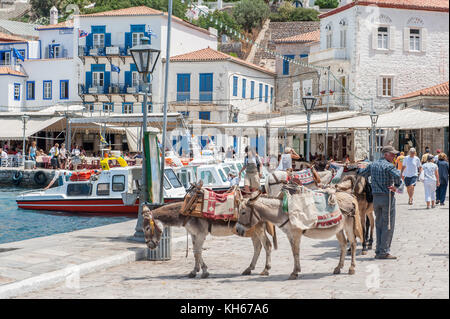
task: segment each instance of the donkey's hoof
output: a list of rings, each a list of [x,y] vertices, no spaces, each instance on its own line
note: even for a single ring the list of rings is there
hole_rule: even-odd
[[[293,273],[289,276],[288,280],[294,280],[298,278],[298,274],[297,273]]]
[[[259,274],[262,276],[269,276],[269,271],[266,269],[265,269]]]
[[[193,271],[189,273],[188,276],[190,278],[195,278],[197,273],[194,271]]]
[[[251,269],[248,268],[242,272],[242,275],[246,276],[251,274]]]
[[[365,250],[363,249],[361,253],[361,255],[367,255],[368,254],[367,250]]]
[[[340,274],[341,270],[340,271],[340,267],[336,267],[334,270],[333,274]]]
[[[349,272],[347,272],[351,275],[354,275],[355,273],[355,269],[353,268],[349,268]]]
[[[201,278],[203,278],[204,279],[209,277],[209,273],[206,271],[202,273]]]

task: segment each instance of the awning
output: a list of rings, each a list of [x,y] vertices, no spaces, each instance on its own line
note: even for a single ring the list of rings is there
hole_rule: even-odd
[[[23,140],[23,123],[21,117],[17,118],[0,118],[0,140]],[[38,132],[63,119],[63,117],[53,117],[51,118],[33,118],[28,120],[25,127],[25,137],[28,137]]]
[[[131,128],[125,128],[127,141],[129,151],[133,152],[137,152],[138,150],[138,143],[139,129],[141,128],[135,127]]]

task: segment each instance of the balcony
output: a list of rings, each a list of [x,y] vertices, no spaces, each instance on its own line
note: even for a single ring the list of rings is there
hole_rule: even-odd
[[[128,51],[125,47],[114,46],[106,47],[97,47],[83,46],[79,46],[78,49],[78,53],[79,57],[83,57],[90,56],[94,57],[98,56],[102,57],[111,55],[118,56],[128,56],[130,55]]]
[[[309,58],[309,63],[318,63],[326,61],[335,60],[348,60],[348,59],[345,48],[330,48],[328,49],[310,53]]]
[[[0,66],[6,66],[4,65],[8,66],[12,65],[12,62],[9,60],[0,60]]]
[[[177,102],[189,102],[190,100],[190,92],[177,92]]]
[[[349,94],[347,93],[343,93],[333,92],[329,97],[329,107],[338,108],[344,108],[349,106]],[[327,106],[327,97],[326,95],[322,95],[318,97],[317,105],[315,106],[326,108]]]
[[[199,102],[202,103],[208,103],[213,101],[213,92],[211,91],[200,91],[199,94]]]

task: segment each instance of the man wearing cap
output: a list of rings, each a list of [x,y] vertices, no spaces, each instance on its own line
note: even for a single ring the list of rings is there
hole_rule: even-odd
[[[408,204],[411,205],[413,204],[414,187],[416,186],[417,179],[420,174],[422,169],[422,165],[420,159],[416,155],[416,149],[412,147],[409,151],[409,156],[405,157],[401,171],[401,175],[407,189],[409,200]]]
[[[395,221],[395,215],[396,211],[395,204],[395,191],[402,184],[400,172],[396,169],[392,163],[393,159],[398,152],[393,146],[387,145],[382,149],[383,157],[377,161],[370,163],[366,168],[358,170],[358,174],[366,177],[371,176],[372,189],[374,210],[376,218],[376,244],[375,259],[396,259],[396,257],[390,254],[390,248],[393,236]]]

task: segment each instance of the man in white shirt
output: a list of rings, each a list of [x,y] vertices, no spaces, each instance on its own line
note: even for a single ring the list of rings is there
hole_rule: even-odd
[[[416,151],[414,147],[409,150],[409,156],[405,157],[403,161],[403,167],[402,165],[401,175],[406,187],[407,187],[407,191],[409,196],[409,200],[408,204],[412,206],[413,202],[414,188],[416,184],[418,176],[419,176],[422,170],[421,160],[416,156]]]
[[[5,161],[6,162],[8,158],[8,154],[2,149],[1,150],[0,164],[1,166],[2,161]]]

